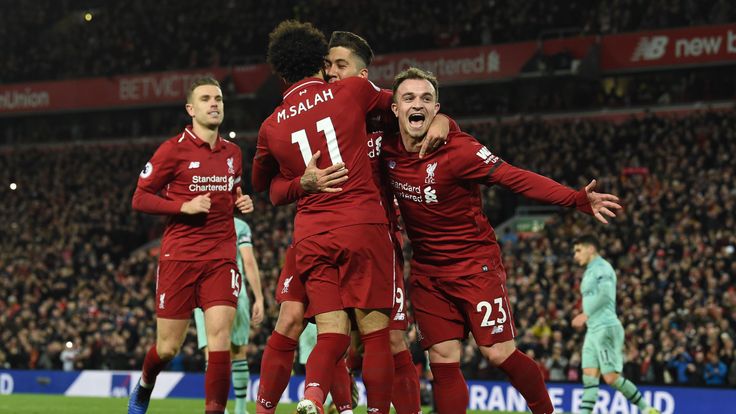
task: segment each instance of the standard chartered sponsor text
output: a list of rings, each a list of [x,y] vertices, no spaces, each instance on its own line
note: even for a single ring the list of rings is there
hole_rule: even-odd
[[[192,182],[189,187],[189,191],[194,192],[226,191],[230,191],[228,180],[228,176],[219,176],[215,175],[207,176],[198,176],[196,175],[192,177]]]
[[[396,195],[401,198],[416,202],[421,203],[423,202],[423,198],[421,195],[417,195],[404,192],[400,192],[396,194]]]
[[[391,179],[391,183],[394,188],[406,191],[413,193],[421,194],[421,190],[420,186],[414,186],[410,184],[403,182],[399,182]]]

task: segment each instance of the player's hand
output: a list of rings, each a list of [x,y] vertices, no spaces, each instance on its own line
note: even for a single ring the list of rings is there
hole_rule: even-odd
[[[321,155],[321,151],[316,151],[310,160],[300,180],[300,184],[306,193],[316,193],[320,192],[331,193],[336,193],[343,190],[338,186],[347,181],[348,177],[348,171],[345,167],[344,163],[337,163],[325,169],[321,169],[317,168],[316,164]]]
[[[573,318],[572,322],[572,326],[575,328],[580,328],[584,327],[588,318],[586,314],[582,313]]]
[[[442,145],[446,143],[447,136],[449,132],[449,123],[445,117],[437,114],[434,118],[421,145],[419,153],[419,158],[423,158],[425,155],[434,151]]]
[[[260,326],[264,319],[264,303],[262,297],[260,300],[256,300],[252,307],[251,324],[255,327]]]
[[[183,203],[180,209],[182,213],[191,215],[203,213],[209,213],[211,206],[211,202],[210,193],[208,193],[201,195],[196,196],[191,200]]]
[[[615,195],[604,193],[600,193],[593,191],[597,183],[594,178],[585,188],[585,191],[595,218],[603,224],[608,224],[608,222],[604,216],[604,214],[609,217],[616,217],[615,211],[622,211],[622,206],[618,204],[619,198]]]
[[[250,213],[254,211],[254,204],[251,198],[247,195],[243,195],[242,190],[238,185],[236,192],[236,196],[235,205],[239,210],[242,214],[246,214]]]

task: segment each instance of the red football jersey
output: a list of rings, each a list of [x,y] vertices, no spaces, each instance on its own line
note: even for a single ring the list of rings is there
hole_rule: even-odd
[[[240,183],[242,171],[242,153],[237,145],[219,137],[213,150],[209,144],[196,136],[189,126],[182,133],[163,142],[140,174],[133,198],[133,209],[147,213],[170,215],[162,240],[160,260],[193,261],[219,259],[236,259],[236,248],[233,215],[236,190]],[[185,215],[180,212],[181,205],[197,196],[210,192],[211,206],[208,214]]]
[[[407,152],[399,135],[383,140],[382,160],[390,180],[390,184],[398,202],[407,232],[413,248],[412,273],[433,277],[455,277],[491,271],[504,274],[500,251],[493,229],[483,211],[479,184],[491,185],[499,184],[532,199],[579,209],[590,214],[590,207],[584,190],[576,191],[537,174],[511,166],[495,155],[471,136],[461,132],[451,131],[448,143],[422,159],[418,159],[418,153]]]
[[[274,176],[276,164],[282,176],[289,181],[302,175],[313,153],[320,149],[322,155],[318,163],[319,169],[338,162],[344,162],[349,171],[350,178],[342,187],[344,191],[334,194],[322,193],[305,195],[298,200],[295,222],[294,241],[298,241],[306,237],[339,227],[357,224],[387,223],[378,189],[372,177],[372,169],[365,150],[366,136],[366,114],[374,109],[387,111],[391,103],[391,93],[380,89],[365,79],[354,77],[330,84],[316,78],[309,78],[296,83],[285,92],[283,103],[264,121],[259,132],[257,150],[253,163],[253,184],[256,191],[264,191]]]

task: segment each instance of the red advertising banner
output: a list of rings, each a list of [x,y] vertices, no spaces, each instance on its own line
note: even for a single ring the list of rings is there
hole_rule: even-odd
[[[705,26],[605,36],[602,40],[601,67],[602,71],[627,70],[645,68],[705,64],[736,61],[736,24]]]
[[[232,81],[238,94],[254,94],[270,75],[270,71],[266,64],[231,68],[216,68],[196,70],[163,72],[128,76],[117,76],[106,78],[91,78],[62,81],[40,82],[21,84],[0,85],[0,114],[38,112],[46,112],[91,109],[140,106],[179,102],[183,104],[187,89],[193,80],[202,76],[211,76],[221,81],[229,77]]]
[[[449,85],[467,82],[497,80],[512,77],[518,74],[525,63],[533,56],[537,49],[536,42],[520,43],[428,51],[409,53],[400,53],[376,56],[370,67],[370,77],[373,82],[384,87],[390,87],[396,74],[412,66],[431,71],[438,79],[441,85]]]
[[[701,65],[736,61],[736,24],[726,24],[605,36],[599,39],[591,36],[551,39],[539,43],[531,42],[402,53],[376,56],[370,68],[370,78],[381,86],[390,87],[396,74],[413,65],[435,73],[442,85],[448,85],[508,79],[518,75],[525,64],[539,51],[547,55],[564,52],[578,59],[585,58],[593,44],[600,42],[600,69],[605,72],[645,69],[667,69],[678,66]],[[221,80],[229,78],[240,95],[254,95],[272,73],[266,63],[232,68],[218,68],[164,72],[135,75],[48,82],[0,85],[0,115],[39,112],[47,112],[130,107],[183,102],[186,90],[192,80],[203,75],[209,75]]]

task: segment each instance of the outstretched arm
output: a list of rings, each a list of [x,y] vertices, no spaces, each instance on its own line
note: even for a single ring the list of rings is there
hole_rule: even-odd
[[[528,198],[545,203],[558,205],[566,207],[574,207],[580,211],[593,216],[602,223],[609,224],[604,215],[611,217],[617,217],[613,210],[619,210],[623,208],[618,204],[619,198],[613,195],[594,191],[596,180],[594,180],[583,189],[576,191],[544,176],[503,163],[492,174],[491,181],[508,188],[514,192],[521,194]]]

